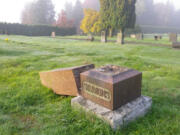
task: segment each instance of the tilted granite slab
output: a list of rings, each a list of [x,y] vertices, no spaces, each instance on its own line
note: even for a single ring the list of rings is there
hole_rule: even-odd
[[[87,71],[94,68],[94,64],[89,64],[91,65],[85,65],[76,67],[68,68],[58,69],[50,71],[45,72],[41,72],[39,73],[40,75],[41,83],[45,86],[53,90],[56,94],[63,95],[77,96],[79,92],[81,87],[80,78],[80,73]]]
[[[78,109],[76,108],[82,109],[87,112],[90,112],[94,114],[98,117],[105,121],[105,122],[109,123],[112,128],[116,130],[117,129],[121,128],[124,126],[137,119],[144,116],[151,108],[152,104],[152,98],[144,96],[142,96],[133,101],[128,103],[120,108],[113,111],[104,107],[101,106],[95,103],[80,96],[79,96],[77,97],[76,97],[71,100],[71,104],[73,108]]]

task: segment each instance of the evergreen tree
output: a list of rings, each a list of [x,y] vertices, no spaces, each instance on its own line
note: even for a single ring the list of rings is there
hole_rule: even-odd
[[[25,8],[25,9],[22,14],[22,23],[27,24],[44,24],[49,25],[53,24],[55,15],[54,6],[51,0],[37,0],[36,2],[30,3],[28,3],[30,4],[26,6],[29,8]]]
[[[22,18],[22,24],[33,24],[33,19],[34,21],[33,16],[34,13],[33,12],[34,5],[33,4],[35,3],[27,3],[29,4],[25,5],[25,7],[22,13],[21,20]]]
[[[55,14],[54,7],[54,6],[51,0],[38,0],[36,4],[35,5],[35,17],[36,15],[35,19],[36,17],[35,22],[37,24],[49,24],[49,25],[53,23],[54,21]]]
[[[101,19],[103,23],[102,25],[103,29],[107,31],[109,28],[110,27],[112,26],[111,19],[111,15],[110,10],[111,12],[110,6],[110,2],[111,4],[110,0],[100,0],[100,6],[101,4],[100,13]]]
[[[74,19],[73,14],[73,6],[71,2],[66,2],[65,5],[65,11],[68,19],[74,20],[73,17]]]
[[[133,28],[135,24],[136,19],[135,6],[136,0],[100,0],[101,7],[100,12],[102,19],[103,24],[104,22],[104,27],[106,30],[110,28],[113,29],[119,29],[122,34],[122,40],[121,44],[125,43],[124,42],[124,32],[126,28]]]
[[[81,4],[80,0],[77,0],[73,9],[73,16],[74,20],[73,18],[74,22],[74,24],[78,29],[80,27],[80,23],[84,16],[83,12],[82,3]]]

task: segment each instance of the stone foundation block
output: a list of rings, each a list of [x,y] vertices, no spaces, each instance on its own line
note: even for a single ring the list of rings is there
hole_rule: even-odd
[[[152,100],[150,97],[142,96],[133,101],[128,103],[120,108],[113,111],[104,107],[101,106],[95,103],[80,96],[79,96],[72,99],[71,102],[72,107],[78,109],[76,108],[82,109],[86,112],[89,112],[94,114],[109,124],[110,124],[111,127],[116,130],[117,129],[121,128],[124,126],[137,119],[144,116],[150,109],[152,104]]]

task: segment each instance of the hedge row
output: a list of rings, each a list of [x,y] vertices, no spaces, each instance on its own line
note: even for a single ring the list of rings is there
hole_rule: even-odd
[[[143,33],[180,33],[180,28],[171,27],[167,27],[153,26],[148,26],[142,25],[140,26]]]
[[[63,36],[68,35],[72,35],[76,34],[76,28],[72,27],[74,28],[61,28],[52,26],[42,25],[28,25],[13,23],[14,24],[10,23],[0,23],[0,34],[18,35],[35,36],[50,36],[52,32],[56,32],[56,35]]]

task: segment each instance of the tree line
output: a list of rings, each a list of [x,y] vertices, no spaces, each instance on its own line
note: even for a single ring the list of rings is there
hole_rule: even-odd
[[[41,24],[46,25],[51,25],[61,27],[79,27],[80,25],[80,23],[83,17],[83,10],[82,3],[78,0],[76,1],[75,5],[71,5],[73,4],[68,2],[65,4],[65,10],[61,10],[58,15],[58,17],[56,20],[56,14],[54,6],[52,2],[52,0],[38,0],[29,3],[25,6],[24,11],[23,9],[21,20],[22,18],[22,24],[26,24],[37,25]]]
[[[176,27],[180,28],[180,8],[179,10],[175,10],[175,8],[172,2],[173,1],[167,1],[166,3],[158,2],[160,3],[155,3],[154,0],[136,0],[136,24],[139,25],[146,25],[155,26],[172,27]],[[99,0],[85,0],[87,5],[84,7],[90,8],[94,10],[99,11],[100,9],[100,4]]]

